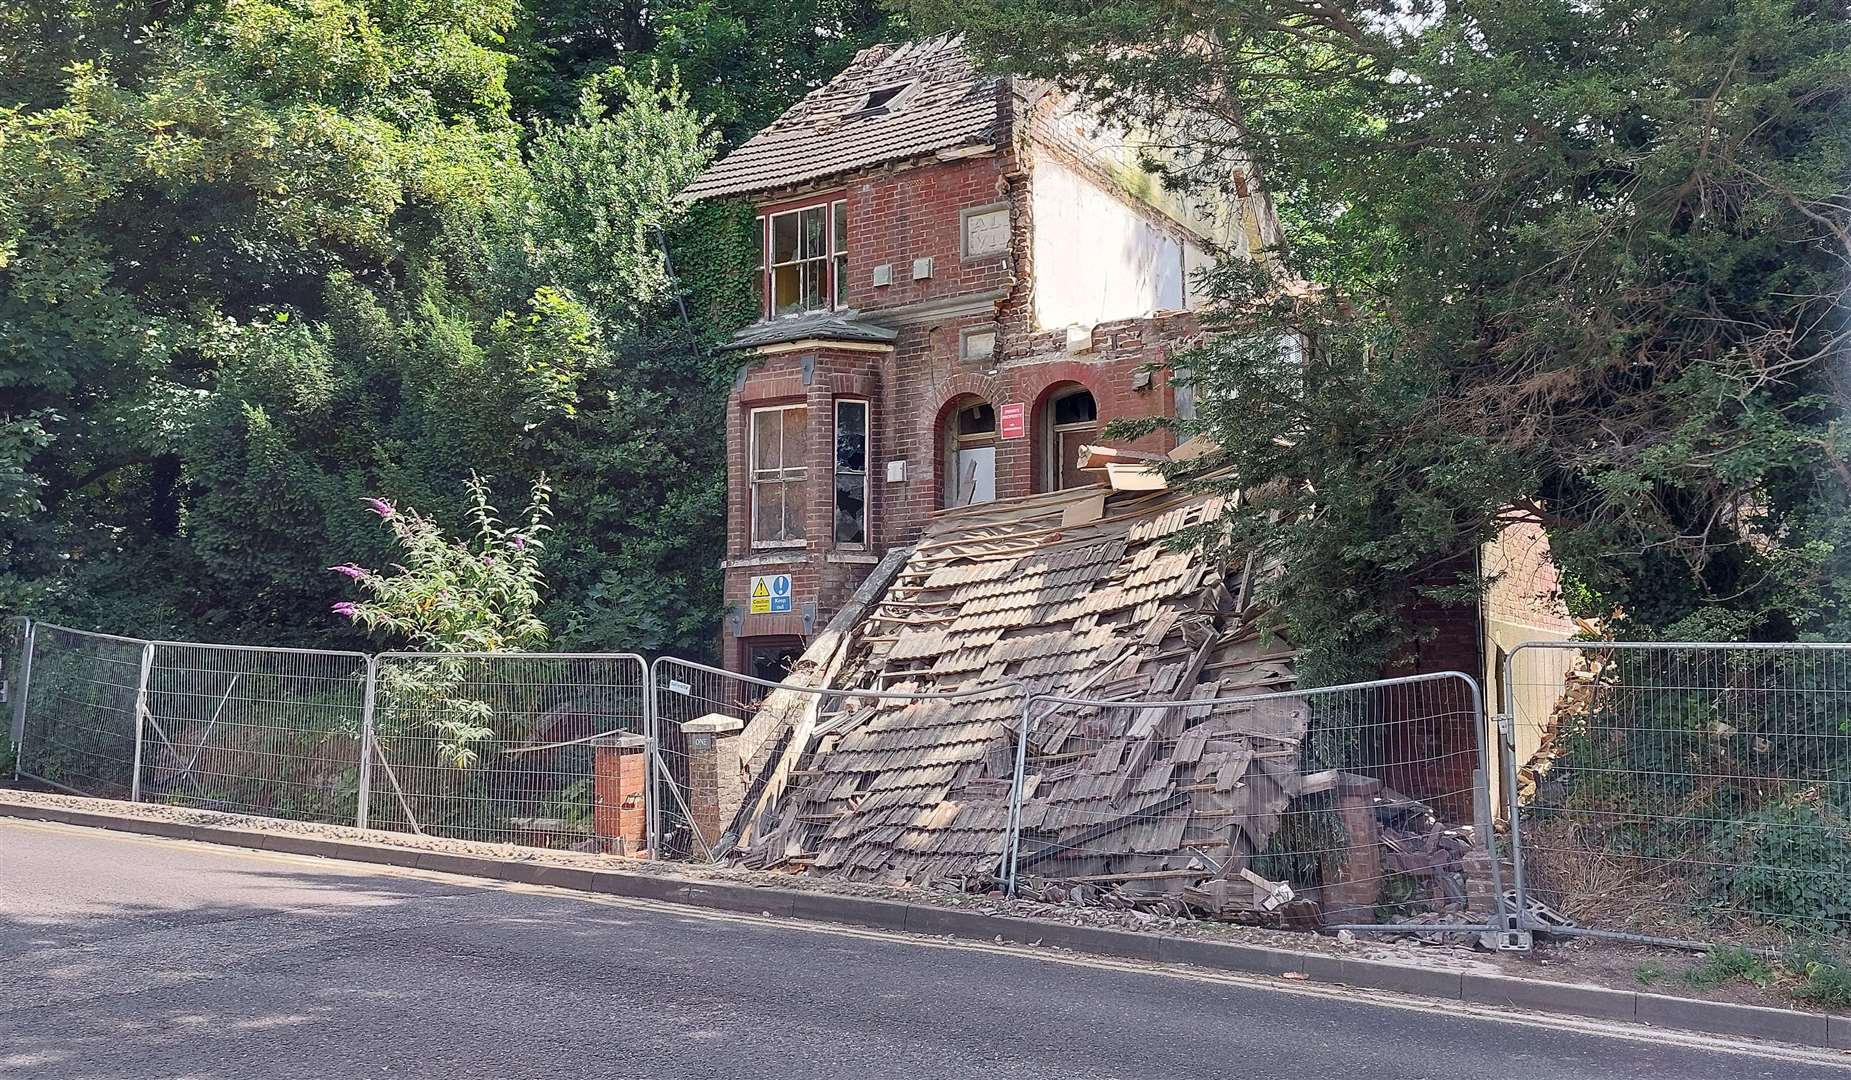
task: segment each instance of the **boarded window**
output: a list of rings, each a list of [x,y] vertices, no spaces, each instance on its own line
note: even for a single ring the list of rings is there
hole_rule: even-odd
[[[945,479],[942,490],[942,502],[945,507],[956,507],[995,500],[997,421],[993,405],[979,402],[960,409],[949,419],[945,434]]]
[[[753,410],[751,414],[751,444],[750,449],[752,536],[753,545],[788,545],[805,541],[804,516],[807,505],[807,464],[806,460],[807,412],[803,406],[788,406]]]

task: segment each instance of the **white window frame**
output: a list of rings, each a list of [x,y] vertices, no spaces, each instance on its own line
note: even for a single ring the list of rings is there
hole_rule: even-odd
[[[872,433],[872,406],[868,399],[855,397],[837,397],[834,403],[833,412],[830,502],[831,508],[831,542],[837,549],[864,550],[870,547],[872,540],[872,517],[870,471],[873,456]],[[859,476],[862,496],[862,538],[861,542],[841,541],[836,534],[836,500],[838,492],[837,478],[845,475]],[[861,406],[862,410],[861,428],[863,452],[862,469],[858,472],[842,469],[839,455],[840,435],[842,424],[842,408],[845,404]]]
[[[765,212],[758,217],[762,252],[760,282],[762,296],[761,315],[767,319],[795,316],[839,309],[844,306],[843,279],[847,252],[846,198],[836,198]],[[775,273],[780,267],[801,266],[806,263],[820,263],[824,277],[821,307],[796,309],[779,313],[776,308]],[[818,210],[823,214],[824,251],[822,255],[774,263],[773,239],[776,219],[797,217],[799,254],[802,246],[802,213]],[[844,236],[839,245],[835,234],[838,216],[842,219]],[[801,268],[799,294],[803,293]]]
[[[799,447],[797,458],[802,464],[792,466],[783,442],[784,424],[783,414],[792,410],[807,410],[806,402],[752,408],[749,413],[746,467],[748,488],[748,530],[752,548],[790,548],[808,546],[806,520],[808,498],[804,499],[798,509],[798,521],[805,534],[802,538],[763,539],[757,531],[760,518],[758,513],[759,493],[762,484],[777,483],[785,487],[780,532],[788,533],[791,516],[789,486],[794,483],[803,483],[806,494],[808,489],[808,447]],[[780,442],[779,467],[762,470],[757,466],[759,428],[761,416],[777,415],[776,432]]]

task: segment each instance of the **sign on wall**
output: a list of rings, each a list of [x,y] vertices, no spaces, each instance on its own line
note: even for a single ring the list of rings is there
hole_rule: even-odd
[[[999,434],[1001,439],[1016,439],[1026,437],[1026,404],[1020,402],[1004,403],[999,409]]]
[[[751,577],[750,614],[767,614],[788,613],[792,611],[792,582],[789,574],[757,575]]]
[[[1008,253],[1010,245],[1010,225],[1009,210],[1007,205],[965,212],[963,219],[963,257],[969,258]]]

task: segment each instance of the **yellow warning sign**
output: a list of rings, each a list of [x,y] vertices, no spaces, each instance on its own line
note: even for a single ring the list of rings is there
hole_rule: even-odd
[[[753,576],[751,580],[750,601],[749,610],[751,614],[769,614],[790,613],[792,609],[792,582],[789,574]]]

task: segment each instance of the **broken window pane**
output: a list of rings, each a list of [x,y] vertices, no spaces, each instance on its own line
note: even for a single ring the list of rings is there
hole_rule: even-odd
[[[866,544],[867,490],[868,403],[857,400],[839,400],[836,404],[834,498],[834,539],[837,544],[860,545]]]
[[[820,206],[801,211],[803,250],[802,257],[806,259],[820,258],[828,256],[827,235],[825,228],[825,208]]]
[[[1056,399],[1053,411],[1053,421],[1055,425],[1078,424],[1089,424],[1096,421],[1097,415],[1095,400],[1089,391],[1076,391]]]
[[[957,430],[959,435],[972,435],[994,433],[996,429],[996,418],[994,408],[985,402],[960,410],[957,417]]]
[[[780,315],[801,310],[802,285],[801,287],[802,264],[793,264],[774,268],[772,272],[772,307],[774,315]]]
[[[867,419],[867,403],[859,401],[839,401],[837,405],[836,450],[836,470],[841,471],[866,472]]]
[[[799,257],[799,222],[798,215],[794,213],[776,215],[772,217],[771,257],[774,264],[796,261]]]
[[[826,260],[818,259],[803,263],[803,291],[802,308],[806,311],[821,309],[824,305],[825,285],[824,279]]]
[[[861,545],[866,543],[866,474],[837,473],[835,481],[834,539],[837,544]]]

